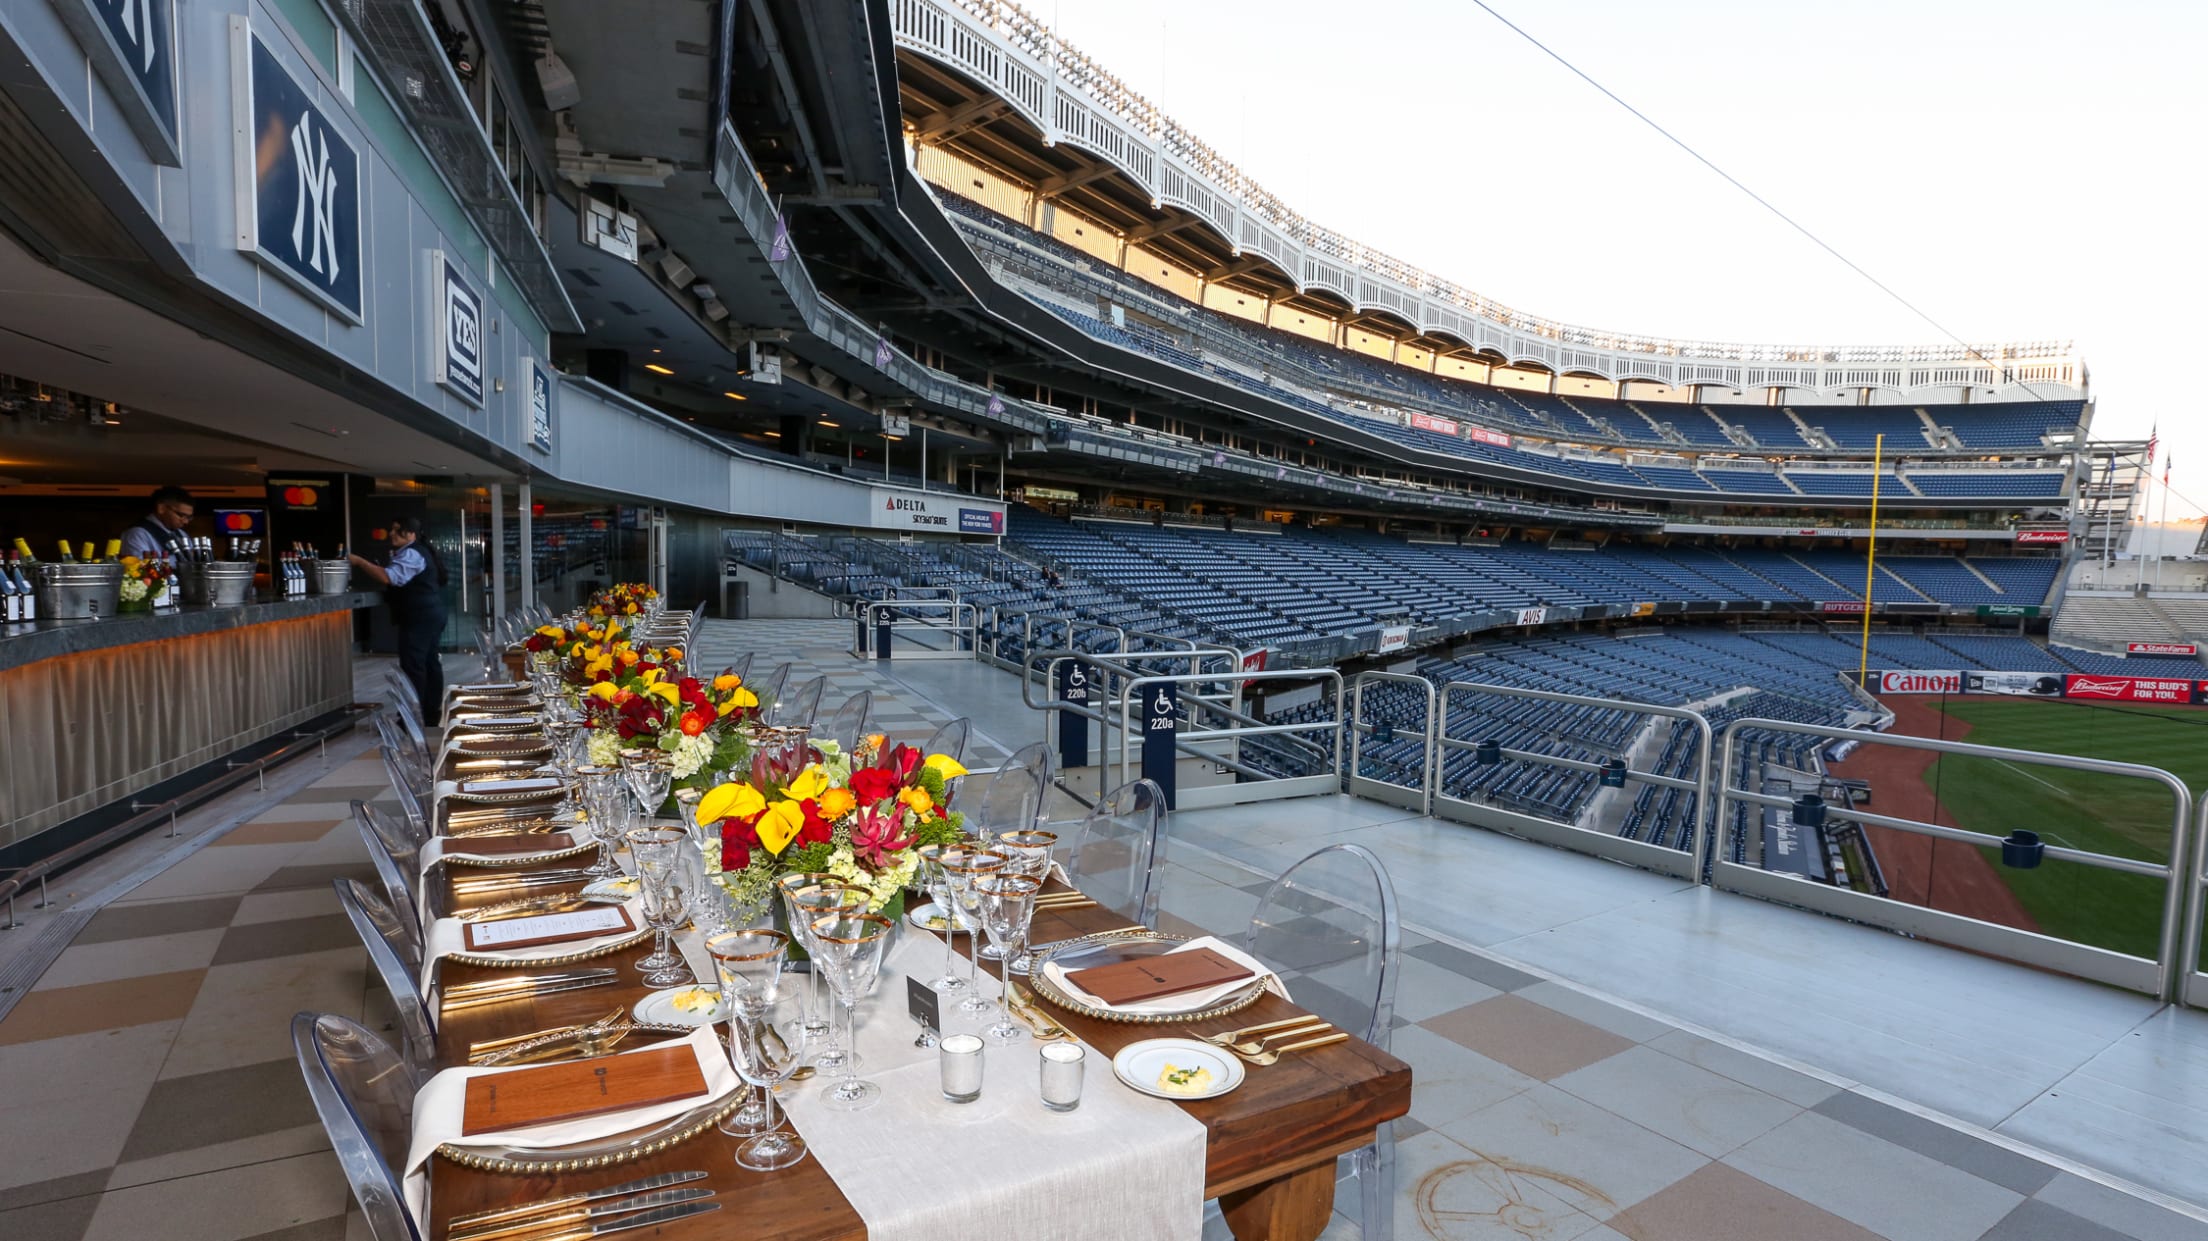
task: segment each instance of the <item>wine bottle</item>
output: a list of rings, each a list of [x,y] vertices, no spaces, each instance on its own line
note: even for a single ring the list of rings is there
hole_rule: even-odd
[[[22,607],[7,563],[15,555],[11,552],[6,560],[0,560],[0,620],[11,625],[23,619]]]
[[[108,562],[114,562],[119,560],[122,546],[121,538],[111,538],[106,542],[103,559]]]
[[[77,562],[77,558],[71,545],[67,540],[63,539],[58,541],[61,559],[61,563],[72,564]]]
[[[95,562],[94,551],[94,544],[88,541],[82,543],[79,558],[82,563],[91,563]]]

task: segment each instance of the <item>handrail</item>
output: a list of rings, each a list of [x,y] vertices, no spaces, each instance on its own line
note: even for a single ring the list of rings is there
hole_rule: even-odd
[[[14,915],[15,897],[35,880],[40,886],[43,899],[45,879],[133,837],[166,817],[173,824],[177,816],[242,783],[249,776],[264,781],[267,767],[296,756],[294,752],[311,742],[325,751],[328,738],[353,729],[357,714],[370,708],[356,705],[342,708],[338,718],[318,729],[294,729],[288,742],[255,759],[228,767],[204,782],[162,802],[143,806],[134,800],[130,803],[136,813],[95,835],[12,872],[10,877],[0,881],[0,898],[7,902],[8,915],[0,930],[14,929],[20,925]]]
[[[893,638],[899,624],[916,625],[933,632],[946,632],[963,641],[963,648],[948,652],[926,650],[911,652],[908,657],[957,655],[961,657],[976,653],[979,610],[976,605],[955,599],[927,599],[911,598],[869,601],[858,608],[863,641],[870,641],[874,630],[885,623],[890,628]],[[898,613],[921,613],[940,612],[950,622],[946,624],[918,615],[900,617]],[[855,642],[853,654],[864,654]]]
[[[1422,814],[1431,814],[1437,780],[1436,737],[1439,730],[1438,694],[1432,679],[1415,674],[1369,671],[1359,675],[1352,686],[1352,704],[1348,715],[1350,744],[1348,773],[1354,792],[1356,782],[1370,778],[1362,776],[1361,756],[1364,736],[1369,730],[1363,723],[1364,692],[1368,684],[1391,682],[1415,684],[1422,689],[1425,707],[1425,723],[1421,758],[1423,774],[1419,788],[1419,809]]]
[[[1912,737],[1745,716],[1730,722],[1724,730],[1721,776],[1710,822],[1723,825],[1732,802],[1784,807],[1793,805],[1784,798],[1732,787],[1741,734],[1750,729],[1895,746],[1901,748],[2008,762],[2014,761],[2162,783],[2172,794],[2174,803],[2168,863],[2162,865],[2050,844],[2043,845],[2045,855],[2095,868],[2165,879],[2166,891],[2155,965],[2153,994],[2165,1000],[2177,999],[2178,965],[2192,959],[2179,957],[2181,941],[2189,941],[2197,954],[2199,928],[2180,928],[2188,904],[2186,862],[2194,805],[2190,789],[2178,777],[2160,768],[2117,761],[1929,738]],[[1967,830],[1867,812],[1848,806],[1830,811],[1839,817],[1896,830],[1985,847],[1999,847],[2002,838]],[[2130,954],[2021,930],[2013,934],[2065,945],[2082,953],[2128,958]],[[1982,921],[1927,908],[1928,913],[1962,922]],[[1721,856],[1715,862],[1716,867],[1736,866]]]
[[[1334,736],[1331,778],[1340,779],[1343,723],[1338,708],[1343,699],[1341,673],[1335,669],[1319,670],[1317,679],[1333,681],[1333,699],[1337,704],[1337,718],[1332,721],[1304,724],[1245,726],[1175,733],[1175,749],[1200,754],[1195,745],[1201,741],[1238,740],[1243,737],[1326,730],[1331,730]],[[1117,716],[1123,736],[1134,735],[1132,709],[1141,689],[1154,685],[1204,683],[1221,680],[1220,674],[1194,672],[1185,674],[1139,675],[1122,682],[1117,695]],[[1313,679],[1312,671],[1286,669],[1239,672],[1235,697],[1239,700],[1240,684],[1247,681],[1292,679],[1300,681]],[[1134,778],[1124,744],[1119,755],[1119,784]],[[1211,754],[1200,755],[1208,760],[1226,762]]]
[[[1708,847],[1711,823],[1709,776],[1715,734],[1705,715],[1689,709],[1537,689],[1483,683],[1458,681],[1445,684],[1440,691],[1441,722],[1436,729],[1436,758],[1443,749],[1476,749],[1479,743],[1451,738],[1446,724],[1451,691],[1482,693],[1659,716],[1692,723],[1700,735],[1701,748],[1693,781],[1627,768],[1625,774],[1629,780],[1660,787],[1694,791],[1696,795],[1693,842],[1689,854],[1697,880]],[[1600,774],[1602,767],[1584,761],[1505,748],[1502,752],[1505,757]]]

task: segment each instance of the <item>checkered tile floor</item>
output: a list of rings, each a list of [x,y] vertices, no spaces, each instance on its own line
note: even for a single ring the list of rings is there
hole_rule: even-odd
[[[1398,1124],[1397,1237],[1473,1241],[2208,1241],[2208,1226],[2015,1149],[1895,1106],[1804,1067],[1781,1064],[1449,943],[1447,926],[1406,930],[1392,1049],[1416,1070],[1412,1115]],[[0,1238],[9,1241],[327,1241],[367,1237],[299,1082],[286,1037],[290,1015],[302,1009],[341,1012],[387,1029],[390,1020],[328,886],[334,876],[370,877],[347,811],[350,799],[384,796],[382,771],[357,734],[294,792],[273,794],[217,837],[101,908],[0,1024]],[[707,665],[756,648],[763,668],[794,653],[799,675],[830,674],[829,704],[863,687],[876,690],[879,722],[896,736],[924,735],[946,714],[842,653],[842,626],[829,621],[716,625],[702,645]],[[1235,934],[1245,927],[1270,876],[1178,839],[1163,875],[1167,929]],[[1337,1216],[1329,1241],[1358,1236],[1350,1218]]]

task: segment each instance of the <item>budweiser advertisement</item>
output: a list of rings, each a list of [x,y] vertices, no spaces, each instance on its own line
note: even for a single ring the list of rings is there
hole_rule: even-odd
[[[1887,670],[1879,673],[1879,692],[1883,694],[1954,694],[1963,692],[1964,685],[1962,673],[1958,671],[1934,670]]]
[[[2135,655],[2147,655],[2197,657],[2200,649],[2196,643],[2182,642],[2128,642],[2127,653]]]
[[[2069,543],[2071,535],[2067,529],[2044,529],[2040,530],[2018,530],[2014,541],[2019,544],[2059,545]]]
[[[2065,677],[2063,695],[2070,699],[2179,705],[2188,705],[2202,701],[2208,682],[2189,678],[2157,678],[2072,674]]]

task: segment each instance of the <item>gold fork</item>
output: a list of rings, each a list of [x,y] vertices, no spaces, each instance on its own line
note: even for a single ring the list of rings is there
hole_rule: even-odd
[[[1306,1023],[1254,1039],[1222,1044],[1244,1055],[1255,1055],[1265,1052],[1269,1044],[1283,1039],[1318,1035],[1333,1030],[1329,1023],[1315,1017],[1307,1019]]]
[[[1276,1049],[1269,1049],[1257,1054],[1249,1054],[1236,1051],[1246,1062],[1256,1066],[1267,1066],[1276,1063],[1284,1053],[1327,1045],[1347,1040],[1350,1036],[1345,1032],[1338,1031],[1328,1035],[1290,1044]]]

